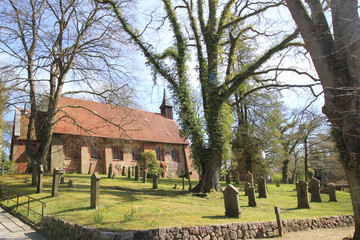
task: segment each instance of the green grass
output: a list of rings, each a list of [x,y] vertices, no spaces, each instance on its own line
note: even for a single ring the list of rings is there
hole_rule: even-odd
[[[74,188],[68,188],[67,184],[59,186],[59,197],[51,198],[52,176],[44,176],[44,192],[40,194],[35,193],[36,187],[30,186],[31,175],[9,174],[0,177],[0,184],[20,191],[42,201],[46,202],[46,214],[76,223],[102,229],[113,229],[119,231],[141,230],[161,227],[216,224],[236,222],[255,222],[275,220],[274,206],[280,206],[282,219],[307,218],[312,218],[324,216],[343,215],[353,214],[351,205],[350,194],[345,192],[337,192],[337,202],[329,202],[327,194],[321,194],[323,203],[310,203],[311,209],[297,209],[297,200],[294,185],[282,184],[280,188],[272,184],[268,184],[268,199],[256,199],[258,207],[248,207],[248,198],[244,195],[242,185],[239,196],[241,209],[241,219],[225,218],[224,213],[224,204],[221,193],[212,193],[204,197],[195,196],[187,191],[181,190],[182,186],[180,179],[159,179],[159,189],[153,191],[151,180],[146,183],[136,182],[132,179],[121,177],[109,179],[103,174],[100,183],[100,206],[103,217],[101,221],[94,221],[94,216],[98,213],[90,208],[90,175],[65,174],[65,181],[73,180]],[[31,205],[40,210],[40,204],[32,203]],[[172,189],[176,183],[180,189]],[[135,212],[129,221],[131,210]],[[23,213],[25,208],[18,208]],[[14,206],[10,201],[9,207]],[[2,201],[3,205],[8,202]],[[38,222],[39,218],[33,220]],[[195,180],[192,185],[195,186]]]

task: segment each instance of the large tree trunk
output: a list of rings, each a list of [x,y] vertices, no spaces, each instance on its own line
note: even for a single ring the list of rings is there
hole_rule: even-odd
[[[360,239],[360,222],[358,221],[360,218],[360,190],[359,192],[360,186],[360,177],[358,172],[357,171],[349,170],[345,169],[345,173],[347,177],[349,185],[352,203],[353,207],[355,222],[355,232],[353,238],[353,239],[357,240]]]
[[[221,155],[217,154],[213,154],[205,163],[203,166],[202,172],[199,184],[193,189],[193,191],[206,193],[212,191],[220,191],[220,179],[221,159]]]
[[[283,183],[286,184],[288,183],[288,174],[290,161],[287,159],[286,159],[283,161],[282,172]]]

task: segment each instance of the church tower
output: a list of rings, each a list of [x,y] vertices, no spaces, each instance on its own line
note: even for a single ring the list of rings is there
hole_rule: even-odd
[[[163,115],[168,119],[173,119],[173,106],[170,102],[170,101],[167,97],[165,88],[164,90],[163,101],[160,107],[161,113]]]

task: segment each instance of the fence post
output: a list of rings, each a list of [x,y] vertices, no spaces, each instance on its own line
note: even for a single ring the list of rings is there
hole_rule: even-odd
[[[8,188],[8,193],[7,204],[9,205],[10,191]]]
[[[42,212],[41,223],[43,223],[44,211],[44,203],[42,203]]]
[[[280,215],[280,207],[274,207],[275,212],[277,220],[278,229],[279,233],[279,237],[280,235],[282,238],[283,234],[282,224],[281,220]]]

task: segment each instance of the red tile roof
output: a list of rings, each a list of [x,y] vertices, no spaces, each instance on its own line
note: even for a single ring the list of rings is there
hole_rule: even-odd
[[[115,106],[108,104],[85,100],[63,97],[58,104],[62,107],[61,111],[58,115],[59,121],[56,123],[54,133],[91,136],[109,138],[115,138],[154,142],[183,144],[190,144],[187,140],[181,137],[179,129],[175,121],[166,118],[162,114],[149,112],[128,108]],[[112,123],[121,126],[114,126]]]

